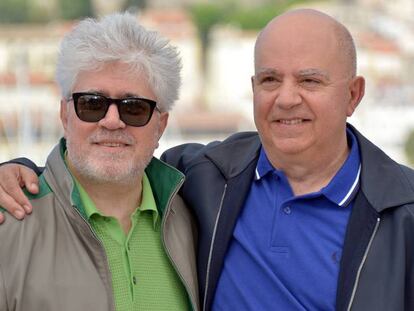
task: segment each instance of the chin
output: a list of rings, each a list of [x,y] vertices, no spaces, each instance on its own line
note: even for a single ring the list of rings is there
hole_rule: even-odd
[[[272,143],[273,147],[272,149],[278,151],[278,153],[294,155],[294,154],[298,154],[308,149],[310,145],[306,143],[302,140],[292,139],[274,139]]]
[[[101,165],[97,167],[95,166],[84,167],[82,171],[82,175],[86,178],[94,181],[98,183],[121,184],[133,184],[142,175],[144,170],[140,167],[129,165],[124,165],[120,166],[112,164],[111,166],[107,166]]]

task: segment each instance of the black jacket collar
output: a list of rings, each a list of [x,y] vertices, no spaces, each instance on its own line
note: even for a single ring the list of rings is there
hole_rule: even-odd
[[[413,171],[399,164],[393,160],[356,130],[353,126],[349,125],[348,126],[356,136],[360,147],[362,167],[361,180],[361,187],[368,201],[377,212],[381,212],[388,208],[402,205],[414,202],[414,175]]]
[[[257,161],[261,144],[259,137],[257,132],[242,132],[231,136],[221,143],[211,148],[206,151],[206,157],[210,159],[217,167],[225,177],[226,179],[230,179],[242,173],[249,165],[253,161]]]
[[[413,171],[399,164],[393,160],[356,130],[351,124],[347,125],[356,136],[360,147],[362,167],[361,180],[361,187],[368,201],[378,213],[384,210],[384,209],[414,202],[414,175]],[[249,165],[253,161],[257,161],[261,143],[257,132],[245,132],[233,135],[221,143],[214,146],[206,151],[206,157],[210,159],[218,168],[227,179],[233,178],[243,172]],[[232,149],[232,145],[238,146]]]

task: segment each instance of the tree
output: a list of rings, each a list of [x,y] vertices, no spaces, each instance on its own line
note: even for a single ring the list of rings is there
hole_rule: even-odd
[[[200,3],[202,4],[197,4],[190,7],[189,11],[193,21],[197,28],[200,40],[201,46],[201,59],[202,71],[205,72],[207,64],[207,58],[206,53],[210,44],[210,39],[211,29],[217,24],[223,22],[225,14],[225,9],[221,6],[211,3]]]
[[[0,23],[20,23],[24,22],[28,19],[29,5],[27,0],[0,0]]]
[[[254,30],[261,30],[273,17],[282,13],[289,8],[289,6],[303,2],[310,2],[305,0],[289,0],[269,1],[268,5],[253,7],[244,7],[239,5],[237,1],[233,0],[224,0],[222,1],[213,1],[195,4],[188,7],[189,13],[197,29],[201,47],[200,55],[201,63],[201,71],[203,79],[207,81],[208,59],[208,52],[210,45],[210,40],[211,32],[214,26],[220,24],[233,24],[243,29]],[[203,94],[200,104],[203,108],[205,96]]]
[[[93,16],[92,6],[90,0],[58,0],[60,15],[62,19],[69,20],[78,19],[83,17],[92,16]]]

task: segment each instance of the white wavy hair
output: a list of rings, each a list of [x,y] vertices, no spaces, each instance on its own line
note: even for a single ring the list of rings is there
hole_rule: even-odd
[[[100,19],[87,18],[79,22],[72,31],[65,35],[61,42],[56,71],[56,79],[64,98],[69,99],[78,74],[82,71],[90,71],[99,70],[105,64],[118,61],[130,65],[131,74],[144,75],[157,98],[157,104],[162,111],[169,111],[178,98],[181,81],[181,60],[176,47],[170,45],[168,40],[160,36],[157,32],[148,30],[139,24],[136,17],[126,12],[108,15]]]

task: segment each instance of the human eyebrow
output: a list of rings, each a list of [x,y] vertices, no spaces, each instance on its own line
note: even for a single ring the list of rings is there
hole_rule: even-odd
[[[277,69],[269,68],[260,68],[255,74],[255,76],[264,75],[272,75],[277,76],[275,75],[280,75],[279,71]]]
[[[327,81],[330,81],[330,77],[327,72],[326,72],[322,70],[313,68],[309,68],[309,69],[300,70],[298,73],[298,76],[303,78],[304,77],[317,77],[323,79]]]

